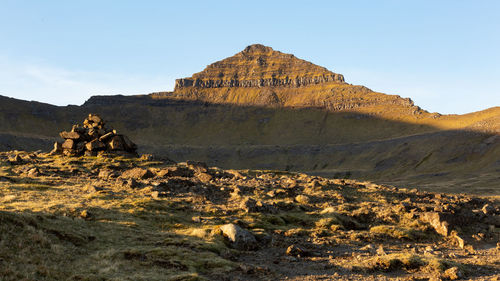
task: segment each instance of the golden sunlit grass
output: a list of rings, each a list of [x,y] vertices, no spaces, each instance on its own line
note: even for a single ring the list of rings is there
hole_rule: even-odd
[[[22,152],[11,152],[22,156],[23,162],[10,164],[5,160],[8,153],[2,151],[0,159],[0,275],[2,280],[218,280],[222,277],[253,272],[245,260],[261,256],[252,263],[291,267],[302,266],[303,274],[311,272],[304,265],[314,262],[319,266],[354,267],[364,271],[391,272],[400,270],[411,272],[418,270],[439,272],[455,266],[465,273],[469,266],[460,267],[461,263],[434,256],[424,256],[416,250],[439,241],[451,251],[448,241],[437,235],[429,225],[418,220],[418,216],[406,210],[404,204],[421,204],[415,210],[429,208],[428,194],[345,179],[329,179],[288,172],[266,171],[226,171],[213,167],[207,171],[213,178],[207,182],[201,182],[195,169],[186,163],[171,165],[157,161],[144,161],[137,159],[90,157],[64,157]],[[258,244],[257,252],[247,252],[236,249],[223,235],[221,226],[230,223],[236,224],[253,234]],[[381,243],[391,248],[387,255],[366,254],[359,259],[363,263],[358,265],[344,258],[353,256],[358,252],[366,252],[363,247],[370,243]],[[130,186],[127,180],[119,177],[121,173],[141,168],[150,170],[154,176],[150,178],[136,178],[136,185]],[[284,255],[291,244],[307,245],[312,250],[290,257]],[[260,270],[266,274],[255,278],[273,279],[272,270]],[[415,252],[411,252],[401,243],[416,243]],[[160,176],[162,171],[175,171],[183,175]],[[490,258],[481,262],[486,267],[495,268]],[[33,168],[37,168],[40,174],[27,176]],[[329,259],[332,249],[339,256]],[[309,260],[296,260],[300,256]]]

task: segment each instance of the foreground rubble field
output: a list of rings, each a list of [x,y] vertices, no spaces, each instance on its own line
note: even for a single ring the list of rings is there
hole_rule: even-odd
[[[482,198],[465,195],[453,195],[398,188],[351,180],[331,179],[278,171],[247,171],[223,170],[195,162],[173,164],[144,158],[66,157],[24,152],[1,152],[0,157],[0,280],[290,280],[500,280],[500,208],[498,198]]]

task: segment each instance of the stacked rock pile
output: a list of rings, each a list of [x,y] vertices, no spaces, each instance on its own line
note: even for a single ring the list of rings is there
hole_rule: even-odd
[[[61,143],[57,141],[54,145],[54,148],[51,152],[51,154],[62,154],[68,156],[79,156],[83,155],[88,156],[96,156],[97,154],[110,153],[120,155],[137,156],[136,149],[138,147],[125,136],[117,133],[116,130],[106,129],[104,120],[96,114],[89,114],[88,118],[84,119],[83,126],[78,125],[80,124],[73,125],[71,132],[65,131],[61,132],[60,135],[65,141]]]

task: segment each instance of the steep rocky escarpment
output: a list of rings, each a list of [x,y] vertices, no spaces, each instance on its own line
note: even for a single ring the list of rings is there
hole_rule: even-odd
[[[290,54],[286,54],[276,51],[271,48],[259,44],[255,44],[247,47],[241,52],[233,56],[207,66],[202,72],[196,73],[191,77],[176,80],[175,89],[190,87],[199,88],[244,87],[298,87],[329,82],[344,83],[344,77],[340,74],[333,73],[327,69],[297,58]]]
[[[380,115],[386,114],[399,119],[403,116],[419,116],[425,112],[418,107],[409,99],[404,99],[396,95],[387,95],[375,92],[365,87],[352,85],[345,83],[343,75],[335,73],[325,68],[298,58],[291,54],[286,54],[262,45],[257,44],[249,46],[235,55],[209,65],[204,70],[189,77],[176,80],[174,92],[155,93],[150,96],[156,99],[176,99],[242,105],[254,105],[270,107],[308,107],[321,108],[330,111],[344,111],[361,110],[365,113]]]
[[[296,77],[294,78],[286,77],[282,79],[278,78],[265,78],[249,80],[230,79],[226,80],[220,79],[191,79],[189,78],[177,79],[175,86],[176,88],[191,87],[210,88],[231,87],[295,87],[306,86],[312,84],[317,84],[327,82],[344,82],[342,75],[338,74],[326,74],[322,75],[307,77]]]

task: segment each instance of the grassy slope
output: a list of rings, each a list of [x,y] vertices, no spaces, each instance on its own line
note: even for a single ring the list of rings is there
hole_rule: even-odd
[[[490,199],[442,195],[395,188],[351,180],[332,180],[287,172],[243,171],[225,171],[215,168],[208,169],[213,179],[201,182],[191,168],[181,165],[173,167],[160,162],[118,158],[113,159],[89,157],[79,158],[63,158],[22,152],[23,164],[10,165],[6,160],[8,153],[0,153],[0,276],[2,280],[196,280],[206,278],[213,280],[239,276],[246,280],[310,280],[331,278],[336,271],[340,280],[370,280],[374,275],[381,279],[402,278],[427,278],[440,275],[448,268],[458,266],[463,273],[476,280],[493,276],[498,272],[498,250],[490,247],[497,233],[484,230],[484,222],[478,222],[458,229],[460,235],[480,250],[471,254],[454,246],[452,238],[439,237],[429,225],[417,220],[418,214],[441,205],[467,213],[487,203],[495,207],[499,203]],[[257,251],[246,252],[232,249],[220,233],[219,226],[230,222],[238,224],[260,237]],[[133,167],[149,169],[156,177],[148,179],[137,178],[137,186],[133,189],[118,177]],[[241,202],[249,198],[261,202],[267,208],[246,210]],[[293,244],[307,250],[309,255],[285,255],[286,248]],[[184,169],[183,176],[159,175],[164,168]],[[484,239],[478,242],[470,238],[479,230],[485,234]],[[153,190],[160,190],[165,196],[156,199],[152,197]],[[388,255],[375,253],[375,245],[383,247]],[[39,175],[27,176],[27,170],[38,168]],[[433,246],[438,252],[429,255],[424,249]],[[273,242],[263,242],[271,234]],[[442,204],[437,204],[433,198],[441,198]]]

